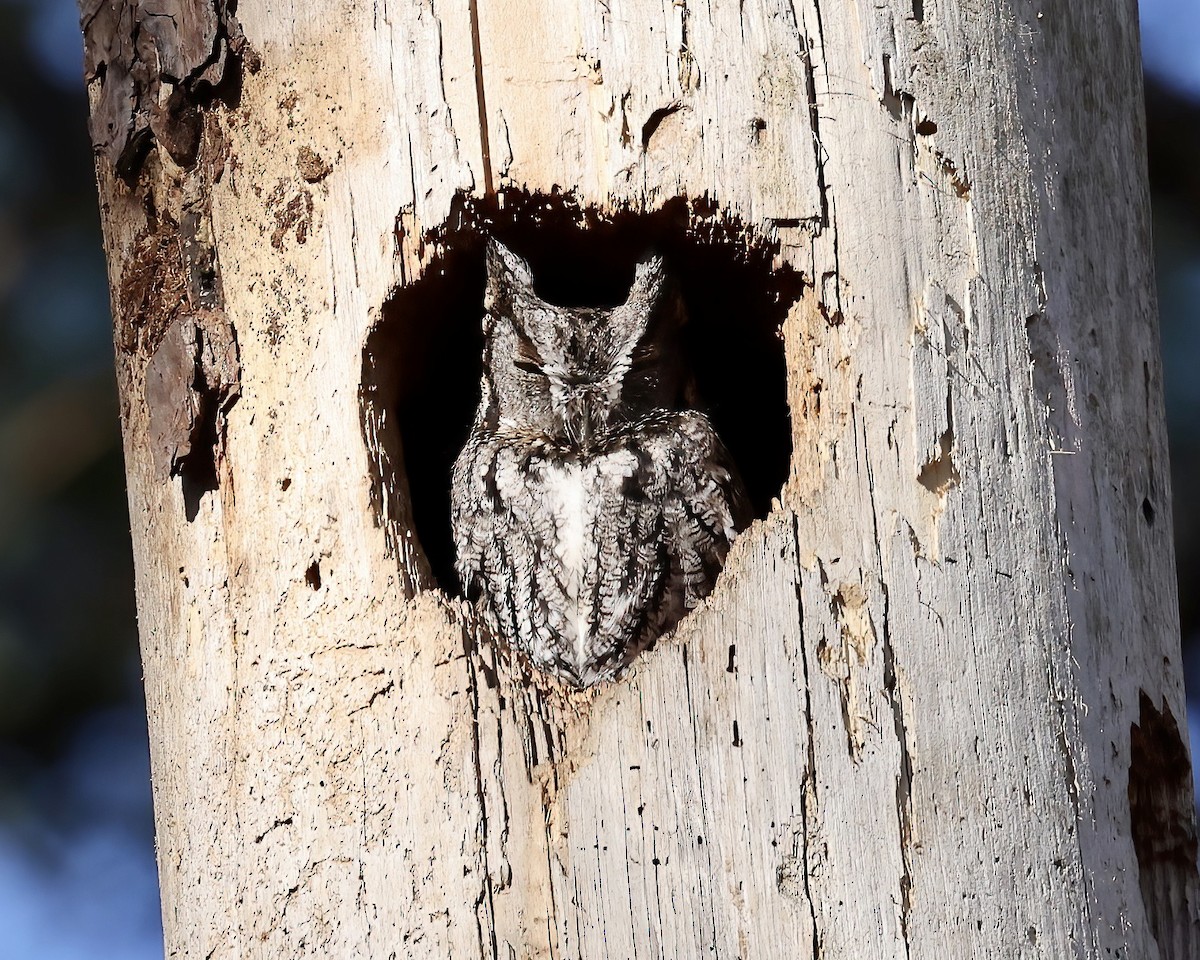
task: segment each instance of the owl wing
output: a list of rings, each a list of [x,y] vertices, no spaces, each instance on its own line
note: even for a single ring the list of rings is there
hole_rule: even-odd
[[[494,540],[498,499],[495,493],[491,467],[494,458],[493,443],[483,436],[471,436],[453,466],[451,490],[451,520],[456,556],[455,566],[463,595],[472,601],[484,592],[484,556],[488,543]]]
[[[620,489],[605,499],[596,521],[599,554],[596,604],[599,614],[598,646],[607,638],[622,637],[616,653],[626,661],[670,629],[712,590],[734,536],[746,525],[749,511],[737,471],[706,416],[694,411],[661,415],[638,423],[626,448],[637,460]]]
[[[663,506],[665,535],[670,557],[669,585],[666,592],[671,600],[657,629],[661,631],[671,629],[676,621],[711,592],[733,539],[747,523],[749,508],[738,474],[729,455],[706,416],[693,410],[675,415],[674,431],[678,439],[671,468],[673,483]]]
[[[584,682],[613,673],[658,634],[650,629],[667,598],[671,558],[663,506],[671,487],[671,472],[664,455],[671,445],[668,437],[640,435],[617,455],[609,458],[595,488],[596,499],[591,538],[593,557],[588,565],[593,629],[588,641],[585,660],[589,665],[589,675]]]
[[[452,483],[451,510],[456,553],[456,566],[464,596],[473,601],[483,600],[482,608],[494,619],[494,627],[516,647],[530,653],[538,663],[546,663],[545,646],[553,641],[552,621],[555,594],[547,581],[554,571],[547,563],[546,545],[552,540],[552,525],[529,472],[530,444],[522,439],[481,433],[471,437],[455,464]]]

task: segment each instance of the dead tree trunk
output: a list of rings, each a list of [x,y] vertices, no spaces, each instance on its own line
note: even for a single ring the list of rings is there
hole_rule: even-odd
[[[1067,4],[751,0],[741,3],[314,0],[306,4],[217,0],[83,0],[99,186],[111,278],[169,957],[987,957],[1190,958],[1198,955],[1196,866],[1172,563],[1170,501],[1149,245],[1135,10],[1120,0]],[[765,515],[737,541],[714,595],[620,680],[583,694],[563,692],[511,665],[452,593],[443,510],[449,459],[465,434],[478,363],[479,235],[516,230],[531,244],[589,251],[576,275],[657,237],[722,301],[695,336],[727,411],[760,388],[784,401],[782,470],[775,473],[752,406],[730,420]],[[755,355],[743,312],[782,330]]]

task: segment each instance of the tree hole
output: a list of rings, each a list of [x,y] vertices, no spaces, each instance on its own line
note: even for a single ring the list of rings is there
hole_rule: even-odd
[[[1197,839],[1193,789],[1185,727],[1182,731],[1165,699],[1157,705],[1144,690],[1139,690],[1138,721],[1130,725],[1130,758],[1127,789],[1131,835],[1139,872],[1139,883],[1146,912],[1154,937],[1160,946],[1174,942],[1179,928],[1177,906],[1179,891],[1194,889],[1197,875]]]
[[[486,239],[493,235],[531,265],[538,296],[562,306],[609,306],[623,302],[633,280],[635,264],[649,253],[660,255],[679,286],[688,316],[682,344],[702,405],[739,468],[756,517],[765,518],[789,473],[791,430],[786,391],[786,367],[780,329],[789,308],[802,291],[801,275],[790,268],[772,269],[777,247],[752,235],[741,223],[720,214],[717,204],[675,198],[655,213],[604,213],[577,204],[568,196],[506,191],[490,199],[460,198],[448,222],[424,237],[426,248],[434,251],[423,276],[397,289],[384,304],[365,346],[363,380],[364,428],[375,454],[374,498],[380,524],[392,524],[391,540],[419,565],[415,584],[459,592],[450,522],[451,466],[468,437],[479,398]]]

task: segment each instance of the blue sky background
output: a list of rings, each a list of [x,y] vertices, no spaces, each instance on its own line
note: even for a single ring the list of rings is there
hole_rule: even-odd
[[[1140,9],[1143,54],[1145,70],[1200,99],[1200,3],[1195,0],[1141,0]]]
[[[52,763],[39,762],[33,748],[0,746],[0,960],[159,960],[162,950],[153,846],[146,737],[136,660],[132,656],[114,683],[128,695],[93,709],[55,738]],[[0,297],[4,302],[2,346],[21,355],[21,374],[10,374],[0,388],[0,402],[17,411],[0,418],[0,440],[27,406],[42,395],[36,377],[56,377],[84,393],[80,405],[87,406],[90,389],[111,391],[111,346],[106,283],[98,234],[70,225],[39,224],[38,241],[22,245],[6,234],[4,211],[51,173],[23,148],[20,124],[10,103],[0,99]],[[1160,286],[1167,346],[1167,390],[1173,424],[1194,420],[1200,402],[1200,234],[1197,226],[1165,204],[1156,207]],[[22,44],[47,85],[82,96],[82,49],[75,0],[0,0],[0,13],[24,13]],[[1148,73],[1200,101],[1200,0],[1142,0],[1143,47]],[[34,564],[45,529],[0,515],[0,536],[9,536],[3,564]],[[53,676],[36,661],[40,653],[20,644],[13,619],[0,615],[0,671],[18,662],[26,677]],[[1200,701],[1200,665],[1189,661],[1189,688]],[[1200,708],[1188,713],[1193,744],[1200,745]],[[47,658],[62,655],[62,641],[47,642]],[[98,462],[116,452],[102,449],[89,454]],[[85,553],[77,577],[91,577]],[[89,470],[90,460],[60,469]],[[80,150],[87,150],[80,119],[78,123]],[[115,409],[100,404],[101,415],[115,417]],[[86,640],[87,623],[72,628]],[[28,691],[5,691],[10,699]],[[18,602],[3,596],[0,607]]]

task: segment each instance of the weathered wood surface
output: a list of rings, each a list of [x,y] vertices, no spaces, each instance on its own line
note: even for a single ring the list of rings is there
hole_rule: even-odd
[[[1187,780],[1170,780],[1186,750],[1173,719],[1183,720],[1166,455],[1142,154],[1139,66],[1133,5],[912,2],[577,3],[261,0],[238,5],[239,30],[196,15],[210,37],[245,38],[239,91],[192,97],[203,121],[198,156],[152,148],[131,184],[98,162],[113,287],[168,952],[171,957],[1131,957],[1195,956],[1197,885]],[[419,238],[446,218],[456,191],[573,188],[583,203],[649,209],[676,195],[709,196],[764,236],[812,283],[784,325],[795,452],[779,507],[741,538],[712,598],[619,683],[564,702],[490,666],[460,606],[427,589],[402,499],[382,527],[375,521],[360,393],[363,344],[390,292],[429,260]],[[183,457],[211,431],[209,473]],[[209,350],[181,360],[163,342]],[[113,103],[91,86],[111,132]]]

